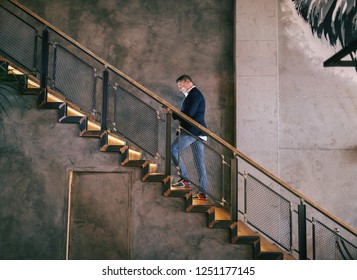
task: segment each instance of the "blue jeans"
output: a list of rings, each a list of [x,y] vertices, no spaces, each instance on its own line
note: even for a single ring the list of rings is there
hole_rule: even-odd
[[[180,134],[180,142],[178,136],[173,142],[171,148],[172,160],[175,166],[179,167],[180,175],[185,179],[189,180],[189,175],[185,165],[182,159],[179,155],[179,150],[181,154],[183,150],[189,146],[191,146],[194,161],[196,168],[198,172],[201,190],[201,191],[206,192],[207,190],[207,177],[204,159],[204,144],[200,141],[193,137],[185,134]]]

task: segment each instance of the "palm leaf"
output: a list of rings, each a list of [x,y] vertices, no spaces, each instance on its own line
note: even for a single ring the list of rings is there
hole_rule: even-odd
[[[16,97],[16,92],[18,91],[16,87],[16,83],[10,82],[7,80],[7,76],[6,69],[2,66],[0,66],[0,115],[2,115],[5,113],[8,117],[8,109],[12,109],[12,102],[13,98],[18,104],[18,101]]]
[[[312,32],[318,36],[319,38],[324,37],[334,46],[339,42],[344,47],[357,38],[357,0],[292,0],[299,15],[310,25]]]

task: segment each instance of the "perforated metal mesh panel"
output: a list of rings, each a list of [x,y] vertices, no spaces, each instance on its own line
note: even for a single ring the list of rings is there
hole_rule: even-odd
[[[357,247],[352,244],[343,238],[335,231],[330,229],[320,222],[315,220],[313,229],[314,233],[314,255],[315,259],[320,260],[357,260]]]
[[[95,88],[96,80],[95,73],[95,69],[83,61],[60,45],[56,45],[54,69],[53,73],[54,87],[58,90],[70,101],[76,104],[84,111],[91,114],[94,108],[95,109],[96,92]]]
[[[292,243],[291,232],[291,209],[290,202],[258,180],[250,175],[247,175],[245,187],[246,189],[246,215],[249,223],[264,233],[270,238],[289,251]]]
[[[0,50],[5,54],[13,59],[25,68],[30,72],[33,72],[36,65],[34,65],[35,61],[35,57],[36,41],[37,31],[32,27],[17,17],[6,10],[2,7],[0,7]]]
[[[204,141],[198,137],[194,136],[182,128],[181,127],[179,137],[185,136],[190,136],[197,140],[197,141],[193,143],[184,149],[179,149],[179,161],[183,161],[185,165],[189,175],[189,180],[195,185],[199,188],[202,189],[201,175],[197,166],[198,154],[197,145],[202,145],[203,147],[204,166],[205,168],[207,179],[207,194],[209,195],[217,201],[221,201],[223,194],[224,181],[223,174],[223,159],[221,155],[214,150],[210,148],[209,141]]]
[[[123,88],[119,86],[111,89],[115,95],[115,106],[114,111],[115,127],[118,132],[148,153],[153,156],[155,156],[158,150],[158,116],[157,111]]]

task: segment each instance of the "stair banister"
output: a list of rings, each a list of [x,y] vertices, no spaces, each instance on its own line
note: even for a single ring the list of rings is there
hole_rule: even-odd
[[[40,83],[40,87],[45,90],[47,90],[48,80],[47,82],[48,76],[49,48],[49,31],[46,27],[42,32],[42,43],[41,62],[41,70]]]
[[[238,222],[238,174],[238,159],[234,154],[231,160],[231,215],[232,221],[237,222]]]
[[[172,115],[170,111],[167,111],[165,115],[165,139],[165,174],[166,176],[170,176],[171,174],[171,121]]]
[[[103,99],[102,106],[101,125],[101,130],[103,131],[107,131],[108,129],[108,114],[109,102],[108,91],[109,77],[109,73],[107,69],[106,68],[103,72]]]
[[[303,202],[303,200],[302,199],[299,206],[298,204],[298,230],[299,250],[299,259],[302,260],[306,260],[307,258],[307,241],[306,222],[306,206]]]

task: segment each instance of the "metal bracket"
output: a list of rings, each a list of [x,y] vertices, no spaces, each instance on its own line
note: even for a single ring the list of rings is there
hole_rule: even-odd
[[[352,57],[352,53],[356,52],[357,50],[357,39],[348,44],[348,45],[325,61],[324,60],[323,66],[326,67],[353,67],[357,68],[357,62],[356,58]],[[350,54],[351,60],[341,60],[343,59]]]

